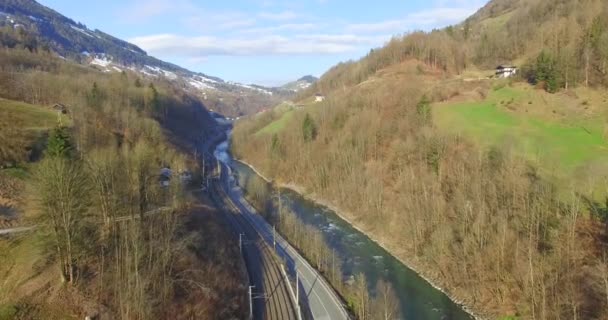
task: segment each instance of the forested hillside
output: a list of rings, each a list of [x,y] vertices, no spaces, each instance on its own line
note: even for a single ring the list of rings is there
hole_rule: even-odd
[[[304,107],[285,111],[281,109],[238,122],[233,135],[233,152],[251,163],[265,175],[287,185],[298,185],[314,196],[336,205],[344,216],[386,246],[394,254],[415,267],[478,312],[491,318],[515,317],[523,319],[605,319],[608,315],[608,286],[606,194],[606,123],[608,72],[608,2],[596,0],[493,0],[464,23],[429,32],[415,32],[393,38],[386,46],[373,50],[361,60],[342,63],[329,70],[318,82],[300,96]],[[494,78],[494,66],[505,63],[520,66],[519,77],[505,80]],[[317,91],[328,96],[324,103],[307,103]],[[448,124],[463,129],[455,132]]]
[[[193,186],[200,186],[198,162],[191,152],[194,146],[211,137],[216,125],[198,99],[170,82],[162,79],[151,81],[131,72],[109,74],[61,59],[28,40],[28,34],[21,32],[11,39],[14,45],[0,49],[0,218],[15,226],[37,225],[33,231],[0,239],[0,319],[81,319],[88,315],[98,319],[146,319],[241,318],[246,311],[244,282],[238,250],[227,236],[225,227],[191,191]],[[170,168],[173,173],[169,183],[160,185],[162,168]],[[190,171],[195,178],[191,185],[180,177]]]
[[[536,76],[538,58],[543,53],[547,57],[552,79],[560,89],[575,85],[608,85],[608,3],[600,0],[562,0],[558,1],[536,0],[525,1],[509,0],[493,0],[477,13],[463,23],[427,33],[423,32],[415,32],[402,36],[395,37],[382,48],[371,50],[369,54],[361,60],[339,64],[326,73],[316,86],[302,96],[310,95],[319,92],[329,92],[344,85],[352,85],[362,82],[379,70],[412,58],[422,61],[429,65],[452,74],[459,74],[472,67],[491,69],[500,64],[514,62],[524,67],[525,75],[532,81],[539,80]]]

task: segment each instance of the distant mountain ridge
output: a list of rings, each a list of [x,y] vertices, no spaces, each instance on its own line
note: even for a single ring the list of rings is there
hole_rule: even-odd
[[[0,29],[5,28],[16,31],[23,29],[26,33],[34,35],[38,47],[46,48],[63,58],[86,64],[105,72],[121,72],[128,69],[147,77],[161,77],[181,83],[185,89],[198,93],[208,107],[225,114],[234,116],[253,113],[281,101],[282,97],[275,97],[280,91],[260,86],[228,82],[220,78],[189,70],[153,57],[137,46],[96,29],[91,31],[86,25],[77,22],[33,0],[4,0],[0,6]]]
[[[280,87],[283,90],[294,92],[298,92],[307,89],[319,80],[318,78],[311,75],[307,75],[295,81],[286,84]]]
[[[76,60],[81,61],[91,54],[99,54],[112,57],[113,62],[127,66],[136,66],[143,67],[147,65],[160,67],[169,71],[187,74],[194,74],[192,72],[173,64],[165,62],[150,56],[143,50],[135,45],[107,34],[99,30],[90,30],[84,25],[64,16],[59,13],[32,0],[8,0],[5,4],[0,6],[0,25],[17,26],[36,32],[41,42],[59,55]],[[222,80],[218,78],[214,80]]]

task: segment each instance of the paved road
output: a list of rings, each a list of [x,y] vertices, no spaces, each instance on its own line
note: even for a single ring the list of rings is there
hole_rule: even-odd
[[[273,241],[273,236],[276,243],[276,252],[286,263],[288,271],[294,279],[296,270],[297,270],[299,277],[300,296],[303,314],[313,319],[334,320],[349,319],[349,316],[345,309],[343,304],[331,287],[321,275],[284,239],[279,235],[274,233],[272,228],[256,211],[245,199],[241,189],[237,187],[231,177],[231,172],[229,167],[222,163],[221,168],[221,175],[220,179],[225,192],[236,206],[245,220],[247,220],[256,231],[268,244],[272,245]]]
[[[225,217],[232,227],[235,234],[240,240],[250,281],[253,286],[252,291],[253,301],[253,319],[261,319],[284,320],[297,319],[297,310],[294,303],[295,299],[288,281],[281,272],[280,261],[265,241],[259,235],[249,222],[245,220],[238,209],[227,195],[217,180],[211,187],[211,194],[217,204],[224,209]]]
[[[1,229],[0,231],[0,235],[5,235],[12,234],[21,233],[33,230],[36,227],[15,227],[17,228]]]
[[[36,225],[32,226],[24,227],[18,227],[6,229],[0,229],[0,235],[5,235],[21,233],[33,230],[38,226]],[[131,215],[118,217],[114,218],[113,222],[122,222],[134,219],[139,219],[142,217],[138,215]],[[160,213],[164,211],[173,210],[169,207],[161,207],[156,209],[151,210],[144,213],[144,216],[148,216]]]

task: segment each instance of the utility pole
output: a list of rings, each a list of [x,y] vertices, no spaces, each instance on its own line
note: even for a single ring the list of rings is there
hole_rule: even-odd
[[[301,310],[299,303],[299,276],[298,271],[299,270],[295,269],[296,275],[296,300],[297,312],[297,316],[298,320],[300,320],[302,319]]]
[[[300,305],[299,304],[299,275],[297,269],[296,270],[296,304]]]
[[[279,206],[279,223],[283,222],[282,221],[282,206],[281,191],[279,186],[277,185],[278,196]]]
[[[255,288],[255,286],[249,286],[249,318],[250,320],[253,319],[253,311],[252,298],[253,300],[252,292],[252,288]]]
[[[239,249],[241,256],[242,254],[242,239],[243,233],[239,233]]]

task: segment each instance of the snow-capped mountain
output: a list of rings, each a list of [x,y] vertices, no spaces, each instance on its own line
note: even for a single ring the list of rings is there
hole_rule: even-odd
[[[297,92],[304,90],[308,88],[317,81],[319,79],[311,75],[307,75],[295,81],[286,84],[281,87],[281,89],[288,91]]]
[[[194,72],[151,56],[137,46],[107,34],[99,30],[94,30],[32,0],[2,0],[0,4],[0,27],[9,27],[15,29],[23,29],[41,47],[45,47],[62,58],[86,64],[103,72],[122,72],[128,70],[139,73],[144,77],[162,78],[182,84],[185,89],[198,92],[210,107],[229,116],[235,116],[256,112],[261,108],[265,108],[281,100],[276,91],[259,86],[230,82],[199,72]]]

